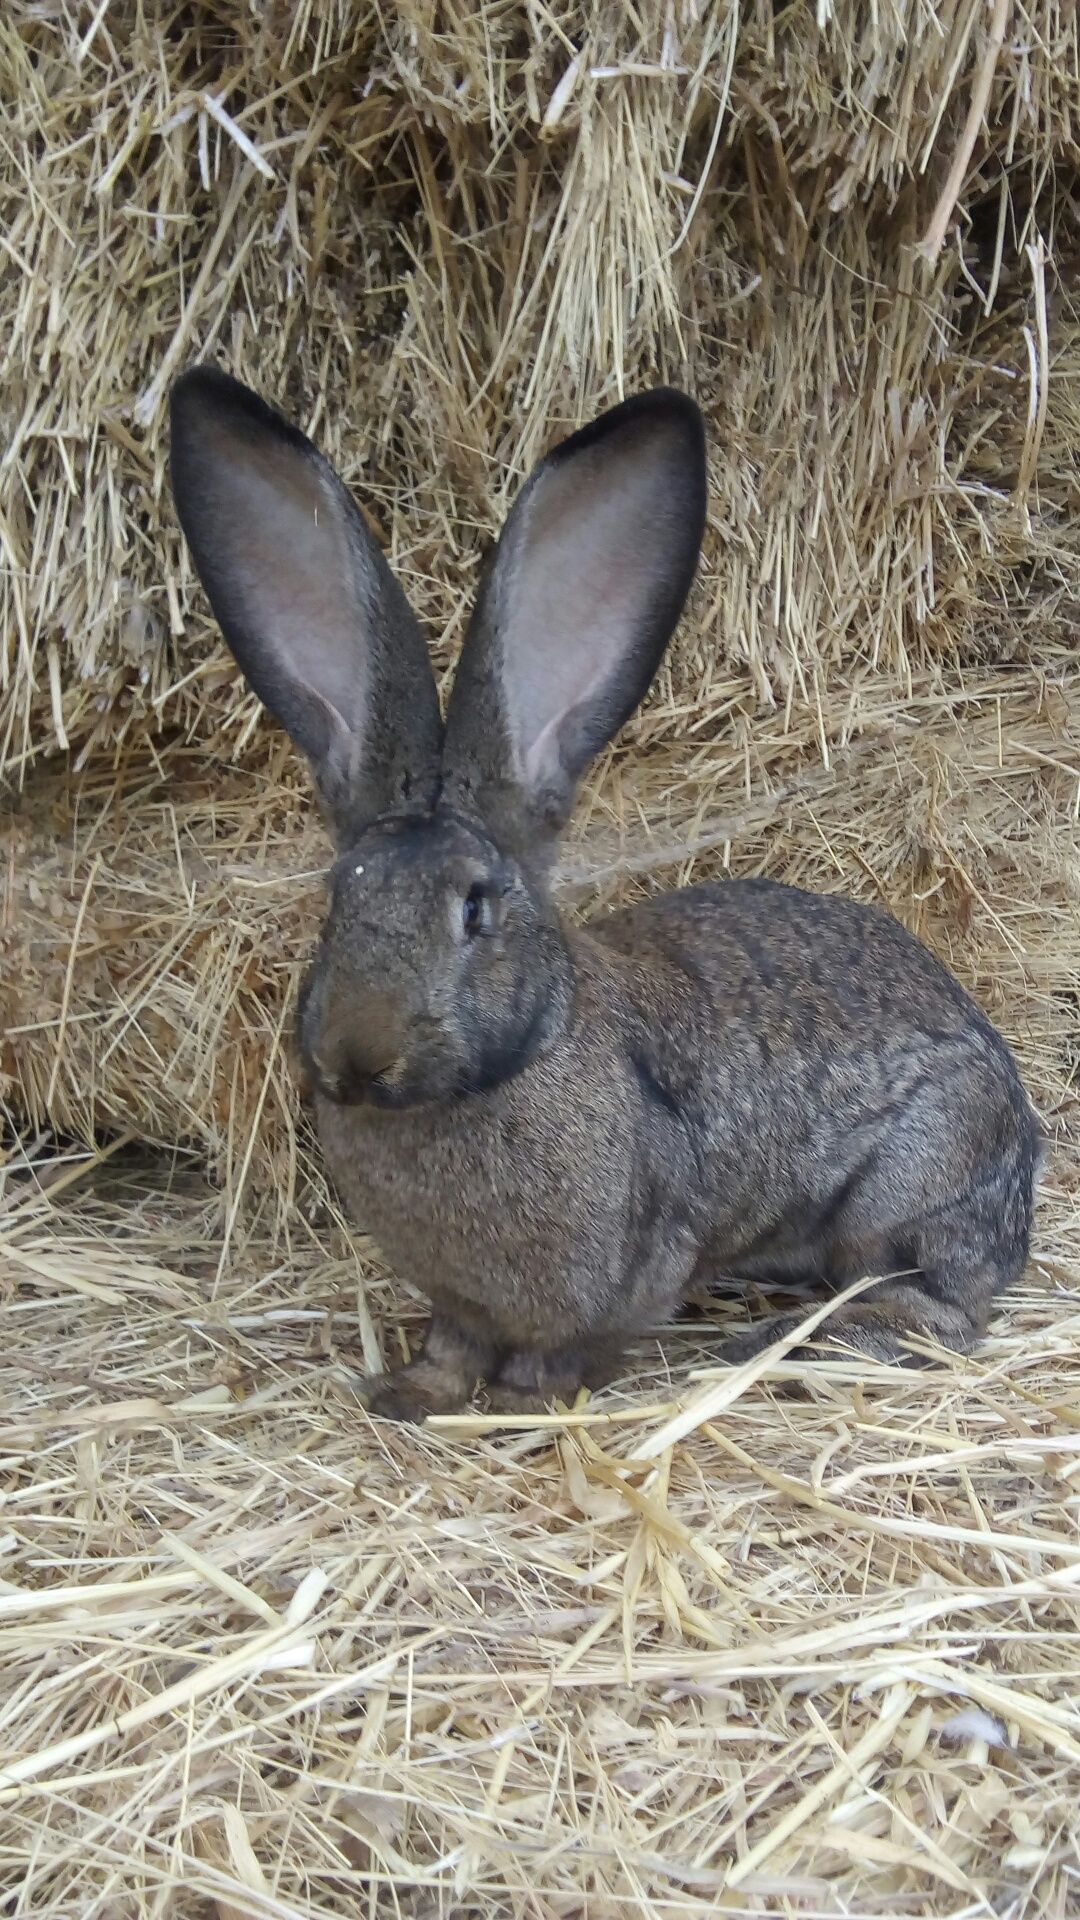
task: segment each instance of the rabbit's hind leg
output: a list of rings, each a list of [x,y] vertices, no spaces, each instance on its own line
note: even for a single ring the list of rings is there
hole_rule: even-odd
[[[915,1366],[933,1364],[933,1346],[963,1353],[975,1345],[984,1327],[960,1302],[937,1296],[921,1275],[912,1275],[902,1280],[884,1281],[865,1299],[857,1299],[819,1326],[809,1341],[794,1348],[787,1357],[795,1360],[839,1358],[845,1349],[888,1364]],[[804,1312],[770,1316],[724,1342],[718,1357],[727,1364],[742,1364],[795,1330],[807,1316]]]
[[[984,1334],[995,1298],[1019,1276],[1026,1258],[1026,1234],[1018,1241],[1005,1223],[988,1222],[979,1196],[971,1196],[934,1214],[913,1229],[909,1243],[914,1259],[893,1249],[893,1272],[821,1324],[809,1342],[794,1349],[791,1358],[835,1357],[843,1347],[885,1363],[912,1366],[932,1364],[934,1347],[960,1353],[972,1350]],[[722,1345],[721,1359],[740,1364],[795,1329],[806,1314],[789,1313],[762,1321]],[[843,1263],[847,1278],[881,1269],[881,1248],[875,1248],[860,1260],[855,1250],[848,1250]]]
[[[837,1249],[839,1270],[848,1277],[891,1269],[893,1274],[825,1323],[815,1338],[844,1344],[880,1360],[912,1366],[933,1361],[924,1349],[936,1347],[960,1353],[973,1349],[985,1333],[996,1298],[1019,1278],[1027,1262],[1035,1169],[1031,1138],[1021,1127],[1002,1153],[990,1154],[963,1192],[940,1203],[902,1227],[892,1226],[871,1245],[860,1248],[857,1239]],[[888,1185],[871,1203],[871,1218],[884,1214]]]
[[[961,1353],[974,1348],[986,1330],[995,1299],[1019,1278],[1027,1261],[1039,1143],[1035,1124],[1017,1096],[1015,1108],[997,1112],[996,1145],[978,1160],[959,1190],[948,1191],[955,1164],[940,1152],[940,1127],[917,1125],[914,1113],[890,1158],[873,1156],[861,1180],[852,1185],[835,1224],[831,1251],[837,1285],[866,1274],[888,1275],[821,1325],[808,1345],[791,1356],[801,1358],[843,1346],[889,1364],[917,1365],[931,1363],[934,1346]],[[723,1345],[721,1358],[742,1363],[790,1331],[806,1316],[787,1314],[758,1324]],[[983,1102],[984,1116],[996,1117],[991,1098]],[[960,1142],[963,1113],[956,1122]]]

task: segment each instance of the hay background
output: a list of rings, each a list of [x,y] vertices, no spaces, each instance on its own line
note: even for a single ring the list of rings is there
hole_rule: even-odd
[[[635,1913],[1067,1916],[1075,1908],[1080,1742],[1076,1497],[1077,1069],[1080,1062],[1080,539],[1076,9],[1064,1],[708,6],[351,5],[39,7],[16,0],[0,21],[0,753],[8,798],[0,833],[0,1085],[13,1132],[0,1194],[5,1350],[0,1361],[0,1878],[11,1912],[102,1918],[364,1913],[590,1920]],[[645,380],[691,387],[710,418],[711,519],[694,602],[653,697],[590,783],[563,862],[567,910],[586,912],[692,875],[756,871],[883,900],[935,944],[1013,1038],[1052,1138],[1034,1267],[976,1360],[928,1384],[869,1369],[802,1372],[795,1395],[753,1380],[681,1435],[668,1424],[708,1362],[725,1302],[646,1349],[600,1426],[577,1414],[508,1438],[474,1423],[409,1434],[372,1429],[349,1402],[350,1369],[411,1337],[419,1312],[326,1196],[289,1066],[286,1015],[318,910],[322,842],[295,759],[236,684],[181,552],[163,478],[162,403],[170,373],[204,353],[256,383],[303,421],[366,499],[448,672],[484,549],[521,474],[554,435]],[[144,1158],[150,1142],[187,1146],[191,1162]]]
[[[0,23],[0,69],[12,107],[0,177],[2,288],[0,527],[5,549],[0,759],[17,801],[3,837],[0,1075],[13,1112],[91,1140],[108,1126],[198,1145],[220,1179],[291,1197],[311,1160],[276,1017],[305,951],[318,893],[265,882],[321,866],[300,770],[235,680],[194,586],[168,502],[161,426],[169,375],[201,353],[222,359],[301,418],[365,497],[447,670],[504,500],[553,435],[640,382],[667,377],[690,385],[710,416],[713,488],[704,566],[692,609],[650,704],[597,775],[578,823],[672,878],[665,845],[750,809],[770,833],[732,836],[731,868],[809,871],[775,796],[843,765],[843,748],[912,722],[954,753],[958,699],[1031,662],[1071,727],[1080,537],[1076,467],[1080,325],[1070,292],[1080,254],[1076,201],[1077,21],[1072,6],[845,5],[820,30],[804,6],[596,8],[558,13],[512,5],[358,7],[323,3],[245,13],[229,5],[153,11],[117,4],[78,23],[17,4]],[[936,262],[918,251],[944,195],[980,74],[992,78],[985,113]],[[938,879],[884,814],[886,894],[909,918]],[[844,852],[818,868],[828,884],[875,886]]]

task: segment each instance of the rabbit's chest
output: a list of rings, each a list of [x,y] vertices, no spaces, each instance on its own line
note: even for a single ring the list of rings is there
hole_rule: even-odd
[[[616,1286],[621,1268],[630,1162],[618,1133],[601,1116],[519,1098],[504,1087],[497,1098],[469,1104],[469,1109],[334,1113],[321,1128],[327,1165],[357,1228],[370,1233],[393,1268],[435,1300],[472,1303],[498,1320],[505,1313],[515,1332],[551,1323],[552,1311],[574,1314],[575,1302]]]

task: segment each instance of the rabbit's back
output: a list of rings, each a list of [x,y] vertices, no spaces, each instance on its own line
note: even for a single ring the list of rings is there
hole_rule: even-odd
[[[793,886],[759,878],[740,879],[665,892],[592,923],[590,933],[604,945],[631,959],[680,967],[703,989],[717,1011],[760,1024],[763,1036],[790,1031],[791,1021],[811,1022],[833,1045],[860,1044],[878,1022],[938,1035],[977,1025],[1001,1048],[1002,1043],[970,996],[923,944],[886,911],[843,896],[810,893]]]
[[[593,935],[639,985],[625,1000],[642,999],[642,1029],[652,1034],[651,1078],[693,1139],[706,1220],[697,1219],[698,1234],[728,1271],[813,1274],[838,1265],[838,1232],[850,1242],[853,1272],[875,1254],[895,1259],[904,1224],[985,1184],[1009,1187],[1020,1239],[1025,1237],[1038,1130],[1009,1049],[980,1009],[934,956],[887,913],[839,896],[820,896],[764,880],[746,880],[663,894],[597,923]]]

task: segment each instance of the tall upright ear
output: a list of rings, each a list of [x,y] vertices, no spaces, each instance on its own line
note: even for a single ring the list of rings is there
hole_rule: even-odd
[[[171,396],[171,480],[180,521],[204,588],[228,645],[252,689],[310,760],[321,794],[341,838],[347,838],[385,810],[429,805],[437,792],[442,730],[436,686],[424,639],[398,584],[342,483],[307,438],[238,382],[213,369],[196,367],[178,378]]]
[[[682,393],[662,388],[626,402],[557,446],[537,467],[518,498],[498,543],[463,651],[447,717],[444,792],[487,818],[493,829],[518,853],[539,853],[543,842],[564,825],[585,766],[624,723],[647,691],[685,602],[696,567],[705,518],[707,489],[704,427],[698,407]]]

